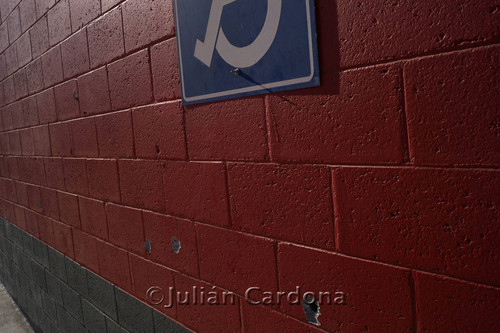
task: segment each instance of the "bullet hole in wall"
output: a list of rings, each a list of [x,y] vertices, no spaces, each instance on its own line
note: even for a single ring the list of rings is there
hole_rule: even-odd
[[[175,236],[173,237],[172,238],[172,250],[177,254],[179,253],[181,246],[179,238],[178,240]]]
[[[318,320],[319,315],[321,314],[319,310],[320,309],[318,301],[313,296],[309,295],[306,293],[303,298],[302,302],[302,306],[306,316],[306,319],[308,322],[317,326],[321,326],[320,322]]]
[[[151,253],[151,242],[148,240],[147,239],[144,243],[144,248],[145,246],[146,251],[148,254]]]

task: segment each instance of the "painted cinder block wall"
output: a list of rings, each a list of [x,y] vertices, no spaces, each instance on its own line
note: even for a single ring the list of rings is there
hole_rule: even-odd
[[[181,106],[172,0],[0,0],[0,215],[64,255],[146,303],[146,290],[152,286],[188,291],[194,286],[234,292],[237,296],[235,305],[199,305],[151,306],[195,332],[360,332],[500,332],[500,225],[499,221],[500,157],[500,82],[499,77],[500,5],[495,0],[393,1],[316,0],[316,9],[321,78],[321,87],[185,107]],[[321,305],[320,327],[308,325],[301,305],[251,305],[245,298],[245,290],[253,285],[265,291],[340,291],[346,295],[344,305]],[[181,248],[177,255],[171,249],[172,236],[180,240]],[[145,241],[151,243],[151,253],[146,252]]]

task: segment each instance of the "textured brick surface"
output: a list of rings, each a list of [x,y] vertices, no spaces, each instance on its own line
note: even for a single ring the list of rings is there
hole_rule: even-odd
[[[320,309],[322,315],[318,318],[323,328],[332,331],[340,329],[348,331],[373,330],[408,331],[412,326],[412,308],[410,295],[409,272],[406,270],[363,261],[338,255],[286,244],[279,244],[278,264],[280,288],[286,291],[296,291],[296,285],[300,287],[302,293],[309,291],[314,292],[318,299],[320,291],[332,293],[331,305],[325,297]],[[284,302],[283,308],[285,312],[301,320],[305,317],[302,307]],[[335,304],[334,297],[336,292],[343,292],[346,300],[344,305]],[[391,283],[386,283],[389,276]],[[361,285],[358,281],[365,281]]]
[[[98,159],[94,159],[90,160],[87,160],[87,170],[89,177],[89,185],[90,195],[94,198],[104,200],[108,200],[116,202],[120,202],[120,189],[119,185],[117,164],[116,160]]]
[[[425,2],[372,0],[314,1],[320,80],[317,87],[187,106],[182,106],[173,2],[169,0],[0,0],[0,253],[0,280],[39,332],[129,331],[174,332],[311,332],[389,331],[438,332],[498,331],[495,314],[498,309],[498,189],[499,145],[498,52],[500,7],[490,0]],[[260,292],[244,293],[252,285],[272,291],[311,291],[344,292],[345,304],[320,304],[319,328],[308,322],[301,304],[249,304],[264,297]],[[237,293],[234,305],[175,304],[171,309],[150,302],[145,293],[153,284],[183,292],[203,287],[206,301],[209,291]],[[222,11],[224,17],[239,6],[237,0]],[[295,56],[284,52],[282,59]]]
[[[99,152],[99,157],[116,157],[129,158],[134,156],[132,125],[132,119],[130,111],[126,111],[98,117],[95,118],[98,142]]]
[[[72,152],[74,156],[83,157],[97,157],[98,155],[97,130],[96,132],[95,120],[93,117],[88,119],[80,119],[70,122],[69,124],[71,139],[72,148]]]
[[[186,159],[186,151],[183,124],[182,109],[179,104],[161,104],[159,105],[142,107],[134,109],[132,112],[134,131],[135,148],[137,157],[146,158]]]
[[[47,125],[42,125],[44,126],[42,126],[32,127],[33,135],[35,154],[37,155],[48,156],[50,156],[51,152],[50,148],[50,144],[49,129]]]
[[[49,125],[49,130],[51,150],[53,156],[72,156],[72,149],[70,135],[69,124],[65,122],[66,123],[58,123]]]
[[[49,87],[53,85],[62,81],[63,79],[63,70],[62,63],[61,54],[59,46],[57,46],[47,51],[49,52],[44,53],[41,59],[42,63],[43,74],[44,84],[45,87]]]
[[[404,170],[393,168],[384,169],[342,168],[335,171],[336,195],[339,231],[339,247],[343,252],[358,256],[409,266],[495,285],[499,284],[494,263],[498,260],[499,253],[495,248],[493,235],[498,233],[498,217],[495,209],[499,204],[494,193],[499,185],[498,172],[480,171],[459,171],[430,169]]]
[[[119,322],[129,331],[136,332],[144,331],[149,332],[154,330],[152,312],[151,308],[148,307],[134,298],[131,298],[125,293],[122,290],[116,289],[117,309]]]
[[[109,233],[109,241],[113,244],[133,252],[141,254],[145,254],[143,223],[141,211],[137,209],[133,209],[113,204],[108,203],[105,208]]]
[[[163,182],[165,190],[166,212],[175,215],[211,223],[217,225],[228,225],[227,196],[224,165],[217,163],[209,163],[166,162],[164,169]]]
[[[376,68],[356,70],[326,75],[322,79],[322,87],[270,96],[269,102],[272,154],[276,160],[287,161],[341,163],[401,163],[403,159],[403,131],[401,69],[391,67]]]
[[[245,235],[210,226],[198,225],[196,227],[197,234],[199,241],[199,253],[200,275],[202,279],[212,282],[229,290],[233,290],[243,295],[249,286],[258,286],[264,290],[272,291],[277,290],[276,270],[275,245],[272,241],[266,240],[252,236]],[[217,247],[212,246],[216,243]]]
[[[44,91],[36,95],[36,98],[40,124],[46,124],[44,123],[54,122],[57,118],[55,103],[55,98],[53,88]]]
[[[71,80],[59,85],[54,88],[56,111],[58,120],[64,120],[76,118],[78,117],[80,113],[78,101],[77,102],[78,90],[76,80]]]
[[[173,2],[166,0],[130,0],[125,3],[122,8],[123,14],[123,23],[125,44],[125,48],[127,52],[148,44],[163,37],[172,36],[174,32],[174,23]]]
[[[115,110],[145,104],[152,101],[152,95],[151,76],[148,52],[144,50],[131,55],[108,65],[109,84],[112,108]]]
[[[101,4],[103,12],[108,10],[117,4],[123,1],[124,0],[101,0]]]
[[[88,179],[86,169],[86,164],[84,159],[63,159],[64,176],[65,184],[67,191],[78,194],[84,195],[88,195],[89,192],[88,187]]]
[[[15,103],[10,105],[6,108],[10,111],[11,124],[12,122],[12,127],[16,129],[25,127],[24,115],[23,114],[22,104],[21,102],[17,102]]]
[[[26,72],[24,69],[22,69],[14,74],[13,78],[14,80],[15,92],[15,96],[16,100],[18,100],[24,97],[28,94],[28,88]]]
[[[152,210],[161,211],[165,210],[165,202],[163,192],[163,169],[160,162],[138,161],[132,161],[124,160],[119,162],[120,178],[120,189],[123,203],[130,206],[144,208]]]
[[[41,213],[42,212],[42,208],[40,204],[41,202],[41,197],[40,188],[36,186],[28,185],[26,187],[26,191],[28,200],[28,204],[29,208],[36,212]]]
[[[82,230],[90,234],[103,239],[108,239],[108,230],[104,205],[105,204],[101,201],[80,197],[79,197],[78,201],[79,203],[80,215]]]
[[[38,92],[42,90],[44,86],[43,76],[43,70],[41,58],[37,58],[37,59],[30,63],[26,68],[28,86],[28,90],[30,94]],[[34,95],[28,98],[34,101]]]
[[[22,150],[21,149],[21,143],[19,133],[19,131],[14,131],[9,133],[10,155],[21,155]]]
[[[82,301],[82,306],[84,321],[84,325],[92,332],[103,332],[107,330],[106,325],[106,320],[103,314],[95,307],[90,303],[84,299]]]
[[[256,160],[261,161],[266,159],[267,155],[266,130],[264,108],[264,102],[262,98],[253,98],[243,100],[227,101],[200,106],[186,108],[186,127],[188,148],[191,158],[205,160],[210,159],[221,160]],[[249,108],[244,112],[240,112],[244,108]]]
[[[16,43],[19,66],[22,67],[29,63],[32,59],[31,48],[30,36],[29,33],[24,33],[19,39]]]
[[[89,291],[89,299],[96,307],[102,311],[107,315],[114,320],[117,320],[117,314],[115,298],[115,290],[113,286],[107,283],[98,276],[90,272],[87,272],[87,280]]]
[[[20,36],[21,32],[21,25],[20,20],[19,7],[16,7],[7,18],[7,24],[9,35],[9,39],[11,42],[14,41]]]
[[[49,48],[48,29],[47,17],[45,15],[33,25],[29,32],[31,38],[31,42],[32,52],[33,57],[37,57],[43,53]]]
[[[41,199],[42,213],[45,215],[57,220],[59,219],[59,208],[57,192],[53,190],[44,188],[40,188]]]
[[[435,331],[474,331],[495,332],[500,328],[500,324],[496,318],[496,314],[500,310],[499,289],[428,274],[418,273],[416,277],[417,309],[419,326],[422,332]]]
[[[120,57],[124,53],[123,34],[121,12],[119,8],[108,13],[88,27],[87,31],[88,35],[90,59],[90,64],[92,68],[105,64],[116,58]]]
[[[23,130],[19,131],[20,135],[22,152],[22,155],[26,155],[31,156],[29,155],[34,155],[34,151],[33,134],[31,128]]]
[[[334,244],[333,227],[333,217],[329,170],[325,168],[286,166],[229,164],[228,169],[229,189],[231,201],[232,224],[236,229],[275,238],[293,241],[316,247],[327,248],[333,248]]]
[[[73,77],[76,75],[81,74],[89,70],[89,56],[88,49],[87,34],[86,30],[81,30],[66,40],[61,44],[61,50],[62,62],[64,74],[65,79]]]
[[[56,2],[56,0],[35,0],[36,9],[37,17],[38,18],[44,14],[52,7],[53,7]]]
[[[84,1],[74,0],[70,0],[71,16],[71,22],[72,32],[76,31],[100,14],[100,0],[90,0]]]
[[[78,78],[79,98],[82,115],[89,115],[101,113],[111,110],[107,73],[106,68],[101,68],[86,74]]]
[[[500,84],[497,79],[500,73],[498,65],[500,59],[498,47],[480,48],[473,52],[463,52],[442,56],[437,56],[408,63],[404,70],[407,80],[408,129],[410,140],[410,155],[417,165],[475,165],[496,166],[500,164],[500,155],[497,148],[500,144],[498,128],[493,124],[497,123],[500,106],[500,99],[492,98],[500,88]]]
[[[0,280],[20,308],[34,330],[46,332],[139,332],[145,329],[149,332],[189,332],[175,322],[149,307],[88,270],[76,262],[54,250],[3,219],[0,222],[1,227],[0,248],[0,266],[8,269],[0,271]],[[52,261],[40,259],[33,251],[34,244],[36,248],[43,248],[47,258],[47,248]],[[135,266],[153,273],[167,272],[150,269],[144,260],[137,258],[141,261],[134,261]],[[173,274],[169,271],[169,275],[161,280],[169,285],[173,285]],[[171,315],[175,317],[175,307]]]
[[[27,30],[36,20],[35,0],[23,0],[19,3],[20,21],[21,25],[21,29],[23,32]]]
[[[71,29],[69,0],[61,0],[49,11],[47,15],[48,23],[49,41],[50,45],[55,45],[66,37],[71,33]]]
[[[131,294],[132,290],[131,278],[129,266],[128,252],[108,243],[98,241],[97,245],[100,275],[114,284],[115,284]]]
[[[198,269],[198,254],[195,228],[194,223],[188,220],[175,218],[160,214],[149,212],[143,212],[143,216],[145,240],[150,242],[151,246],[151,253],[147,254],[147,257],[152,260],[194,276],[199,276]],[[180,243],[181,248],[176,254],[172,247],[172,244],[174,236]]]
[[[155,100],[169,100],[181,98],[180,80],[177,57],[176,39],[173,38],[155,45],[151,47],[151,61]]]
[[[242,325],[245,331],[252,332],[264,332],[268,333],[277,332],[298,331],[307,333],[320,332],[324,331],[315,328],[311,325],[299,322],[298,320],[284,315],[276,311],[272,311],[269,307],[267,308],[264,306],[249,304],[251,303],[245,301],[241,303]]]
[[[43,161],[45,170],[46,172],[46,176],[47,186],[57,189],[61,190],[65,190],[66,188],[64,180],[64,170],[62,158],[45,158]]]
[[[72,233],[71,228],[64,224],[56,221],[53,224],[55,242],[55,246],[57,250],[61,252],[65,255],[69,257],[74,259],[74,251]]]
[[[174,278],[173,271],[152,262],[131,254],[130,259],[131,275],[132,273],[134,295],[139,299],[146,302],[150,301],[150,297],[148,293],[150,287],[155,286],[160,288],[164,291],[167,291],[174,286]],[[166,307],[161,303],[154,306],[157,310],[164,312],[168,315],[175,317],[176,316],[177,308],[175,305],[171,307]],[[168,300],[166,306],[169,302]]]
[[[19,159],[18,163],[20,179],[30,183],[39,185],[44,186],[46,185],[46,179],[43,158],[25,158],[23,164]]]
[[[73,227],[80,228],[80,218],[78,200],[77,196],[69,193],[63,192],[57,192],[57,199],[59,204],[59,208],[60,220],[64,223],[68,225]]]
[[[464,47],[478,43],[495,40],[498,36],[498,30],[494,29],[495,19],[498,15],[493,5],[489,0],[453,2],[444,1],[440,2],[420,2],[404,1],[396,6],[389,5],[383,0],[357,2],[350,0],[339,3],[336,10],[338,17],[337,45],[325,42],[325,47],[336,47],[340,49],[342,66],[350,66],[424,53],[437,52],[458,47]],[[460,22],[467,22],[467,29]],[[394,29],[395,24],[398,28]]]
[[[11,75],[3,82],[5,98],[5,103],[10,103],[14,102],[16,98],[15,93],[14,76]],[[6,59],[8,59],[8,57],[6,54]],[[17,58],[15,58],[16,60],[17,62]]]
[[[178,320],[190,328],[196,331],[213,332],[219,332],[223,331],[230,332],[238,332],[240,329],[240,318],[239,311],[240,299],[237,297],[234,298],[234,302],[229,301],[229,296],[227,303],[223,305],[211,306],[199,304],[195,306],[178,305]],[[217,288],[213,288],[213,286],[202,281],[179,274],[175,276],[176,289],[181,292],[192,291],[193,286],[196,286],[200,289],[215,291],[218,295],[222,295],[222,290]]]
[[[74,229],[73,232],[74,249],[75,253],[75,259],[84,266],[94,271],[98,272],[99,268],[97,250],[97,244],[94,238],[80,231]]]
[[[16,45],[12,45],[6,49],[5,52],[6,65],[7,75],[11,75],[12,74],[18,69],[17,52]]]

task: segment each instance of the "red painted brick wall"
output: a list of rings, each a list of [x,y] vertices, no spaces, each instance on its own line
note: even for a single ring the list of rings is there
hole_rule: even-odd
[[[159,310],[189,328],[201,332],[320,332],[324,331],[427,332],[500,332],[500,195],[500,23],[500,5],[494,0],[395,1],[316,0],[316,10],[322,85],[316,88],[187,107],[181,106],[172,0],[0,0],[0,215],[147,303],[146,290],[153,285],[187,292],[194,286],[234,292],[237,296],[234,306],[180,305]],[[320,328],[307,324],[301,305],[251,305],[245,297],[246,288],[253,286],[270,291],[340,291],[345,293],[345,305],[321,305]],[[172,252],[171,237],[181,240],[180,254]],[[147,254],[144,241],[150,241],[152,252]]]

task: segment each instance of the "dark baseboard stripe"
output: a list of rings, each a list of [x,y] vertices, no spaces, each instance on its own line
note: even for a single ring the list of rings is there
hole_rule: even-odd
[[[130,295],[24,231],[0,216],[0,280],[32,326],[35,332],[72,333],[86,332],[97,333],[121,333],[125,332],[156,333],[183,333],[191,332]]]

